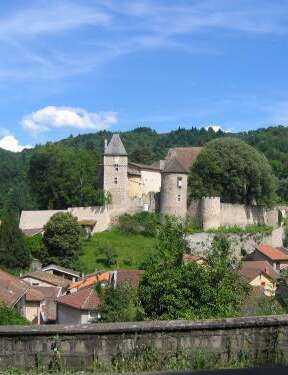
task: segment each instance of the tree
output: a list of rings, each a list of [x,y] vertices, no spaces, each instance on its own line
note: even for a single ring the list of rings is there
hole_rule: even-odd
[[[79,254],[81,245],[80,242],[81,231],[81,227],[78,223],[76,218],[69,213],[64,213],[60,212],[53,215],[47,224],[45,225],[44,230],[43,240],[45,245],[47,249],[50,260],[60,265],[69,267],[73,266],[78,259]]]
[[[249,287],[240,278],[239,274],[232,267],[236,266],[235,261],[231,255],[230,244],[224,237],[218,237],[214,240],[210,256],[208,258],[208,263],[205,267],[194,263],[185,264],[179,261],[179,256],[180,252],[179,248],[182,244],[184,233],[179,234],[177,226],[173,228],[173,224],[169,223],[163,230],[160,237],[164,239],[164,232],[173,244],[171,247],[168,240],[162,244],[161,254],[166,254],[164,260],[162,255],[157,258],[154,263],[148,264],[141,283],[139,293],[141,303],[148,318],[157,319],[196,319],[225,317],[238,315],[249,291]],[[177,238],[181,238],[178,243]]]
[[[261,204],[270,205],[274,202],[276,195],[276,180],[271,168],[265,156],[244,142],[238,139],[227,137],[209,142],[204,148],[192,167],[189,178],[189,184],[190,198],[200,198],[203,196],[220,196],[222,201],[231,203],[254,204]]]
[[[44,148],[34,153],[31,158],[28,173],[29,182],[34,195],[40,208],[45,209],[61,209],[73,206],[103,205],[104,201],[104,194],[99,191],[99,167],[99,160],[96,153],[84,150],[76,150],[57,145],[49,145]]]
[[[137,288],[133,288],[129,283],[125,283],[115,288],[112,284],[109,288],[100,288],[98,284],[96,287],[96,291],[100,294],[102,301],[100,308],[101,321],[113,322],[117,322],[138,321],[143,320],[144,316],[143,310],[140,304]]]
[[[48,265],[49,261],[49,255],[47,249],[44,244],[43,237],[41,234],[38,234],[33,236],[25,238],[26,244],[33,258],[35,258],[42,262],[42,264]]]
[[[3,304],[0,304],[0,325],[26,325],[30,324],[27,320],[20,315],[17,310],[9,307]]]
[[[29,250],[26,244],[24,235],[19,228],[16,220],[14,216],[10,213],[6,213],[1,223],[0,228],[0,265],[5,268],[11,270],[21,269],[25,269],[29,267],[31,262],[31,255]]]

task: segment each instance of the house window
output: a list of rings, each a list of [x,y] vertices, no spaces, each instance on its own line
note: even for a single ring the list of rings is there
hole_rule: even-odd
[[[280,262],[276,262],[276,269],[279,270],[280,270]]]
[[[177,201],[180,202],[181,200],[181,195],[177,195]]]
[[[118,178],[116,177],[114,177],[114,183],[117,184],[118,182]]]
[[[177,186],[180,190],[182,187],[182,177],[177,177]]]
[[[114,164],[115,171],[119,171],[119,164],[117,163]]]

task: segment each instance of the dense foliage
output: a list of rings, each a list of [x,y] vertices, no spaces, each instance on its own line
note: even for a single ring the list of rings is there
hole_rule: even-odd
[[[270,205],[275,202],[276,194],[276,180],[273,174],[272,169],[264,155],[259,152],[244,142],[238,139],[228,137],[209,142],[204,148],[192,167],[189,178],[190,198],[200,198],[204,196],[220,196],[222,201],[227,203],[258,204],[263,204]]]
[[[230,244],[224,236],[216,237],[212,246],[211,253],[207,260],[207,265],[203,266],[193,263],[184,264],[181,260],[186,247],[183,228],[181,230],[181,223],[169,220],[160,230],[158,247],[159,255],[146,269],[139,291],[141,303],[148,318],[157,319],[197,319],[233,316],[240,314],[242,305],[249,292],[247,284],[242,281],[235,269],[237,265],[231,254]]]
[[[39,208],[44,209],[60,209],[68,207],[103,204],[103,195],[98,191],[99,179],[99,160],[96,153],[93,153],[86,150],[76,150],[51,145],[34,153],[31,158],[28,173],[28,177],[32,192],[34,195]]]
[[[21,316],[17,310],[6,306],[2,304],[0,304],[0,325],[26,325],[30,324],[26,319]]]
[[[32,209],[54,207],[64,208],[68,205],[87,205],[103,201],[103,195],[98,192],[99,188],[98,179],[99,166],[103,149],[104,139],[109,139],[113,133],[105,131],[101,131],[94,134],[86,134],[68,138],[55,144],[48,144],[18,153],[13,153],[0,149],[0,209],[13,206],[17,214],[23,209]],[[189,129],[180,128],[169,133],[161,134],[149,128],[142,127],[120,134],[132,161],[149,164],[165,157],[169,147],[190,146],[202,146],[213,139],[231,136],[242,139],[263,153],[267,158],[276,176],[281,182],[278,193],[281,199],[287,201],[288,197],[287,179],[288,173],[288,127],[279,126],[243,133],[227,134],[223,132],[215,132],[211,129],[207,130],[193,127]]]
[[[114,322],[139,321],[143,319],[144,313],[139,301],[137,288],[133,288],[128,282],[116,287],[115,289],[113,285],[107,288],[99,288],[99,286],[96,286],[96,290],[100,294],[102,301],[99,312],[101,316],[101,321]]]
[[[142,235],[155,237],[159,228],[160,224],[160,215],[156,213],[144,212],[133,214],[126,214],[119,217],[118,228],[125,233],[132,234],[142,234]]]
[[[24,235],[18,227],[18,224],[14,216],[10,213],[6,213],[2,220],[0,227],[0,266],[10,270],[24,269],[29,267],[31,260],[31,255],[26,243]]]
[[[73,267],[78,260],[80,252],[81,243],[80,239],[82,230],[75,217],[74,217],[69,213],[64,213],[60,212],[53,215],[47,224],[45,225],[44,230],[43,240],[48,252],[49,260],[50,262],[58,264],[65,267]]]

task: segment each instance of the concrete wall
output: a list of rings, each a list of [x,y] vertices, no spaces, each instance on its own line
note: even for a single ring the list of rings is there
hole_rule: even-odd
[[[149,347],[154,347],[160,354],[173,356],[181,351],[188,351],[192,354],[200,350],[209,353],[214,353],[224,360],[230,360],[245,355],[262,364],[271,364],[277,354],[288,356],[288,315],[256,317],[201,321],[175,321],[105,324],[95,324],[78,326],[60,325],[35,326],[31,327],[7,326],[0,327],[0,368],[14,367],[23,368],[48,367],[55,358],[52,348],[57,347],[59,354],[59,359],[63,367],[86,369],[97,360],[101,363],[110,363],[113,359],[118,358]]]
[[[160,212],[164,217],[165,215],[181,217],[186,217],[187,211],[187,174],[167,173],[162,173],[161,196]],[[178,185],[178,178],[182,179],[181,189]]]

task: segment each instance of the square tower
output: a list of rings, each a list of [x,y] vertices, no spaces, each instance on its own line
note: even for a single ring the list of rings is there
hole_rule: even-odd
[[[103,190],[109,193],[111,197],[111,204],[113,208],[127,208],[128,194],[128,155],[122,142],[119,134],[114,134],[110,140],[109,144],[105,141],[104,155],[103,166]]]

